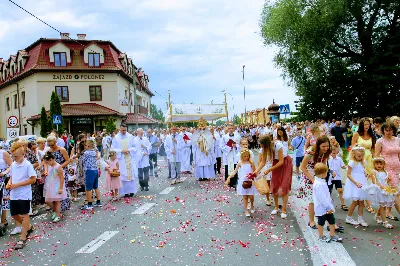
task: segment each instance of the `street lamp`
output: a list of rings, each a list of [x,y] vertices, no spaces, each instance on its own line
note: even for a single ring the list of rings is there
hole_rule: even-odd
[[[244,80],[245,74],[245,65],[243,65],[243,71],[242,69],[243,77],[242,75],[243,79],[244,94],[244,100],[245,110],[245,114],[246,112],[246,97],[245,84]]]

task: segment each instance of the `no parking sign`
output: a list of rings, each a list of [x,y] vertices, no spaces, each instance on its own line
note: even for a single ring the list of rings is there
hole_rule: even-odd
[[[19,138],[19,129],[17,128],[7,128],[7,139],[9,140],[13,140],[17,138],[18,136]]]

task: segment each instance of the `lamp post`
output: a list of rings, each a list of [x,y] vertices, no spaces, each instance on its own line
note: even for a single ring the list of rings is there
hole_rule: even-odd
[[[246,106],[246,97],[245,84],[244,80],[245,76],[245,65],[243,65],[242,71],[243,75],[242,76],[243,80],[244,94],[243,93],[244,97],[244,102],[245,110],[245,114],[247,113]]]

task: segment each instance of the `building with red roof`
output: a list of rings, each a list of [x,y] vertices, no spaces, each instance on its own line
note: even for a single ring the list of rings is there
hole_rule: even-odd
[[[141,68],[137,68],[127,54],[120,51],[111,41],[95,40],[87,40],[85,34],[78,34],[77,39],[71,39],[68,33],[62,33],[60,39],[41,38],[22,50],[4,60],[0,57],[0,100],[5,107],[0,109],[0,116],[6,118],[13,116],[19,117],[20,135],[39,135],[40,127],[39,122],[42,105],[49,111],[51,92],[56,92],[62,102],[62,112],[64,128],[76,136],[80,131],[91,132],[102,130],[108,117],[113,117],[117,119],[117,123],[128,119],[131,123],[138,124],[147,121],[146,126],[151,126],[156,123],[150,116],[151,97],[154,96],[149,87],[149,78]],[[0,135],[6,135],[6,121],[0,124]]]

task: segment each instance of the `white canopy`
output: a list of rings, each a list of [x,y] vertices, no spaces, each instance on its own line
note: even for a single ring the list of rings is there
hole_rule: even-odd
[[[216,120],[227,116],[225,108],[225,104],[171,104],[171,109],[167,110],[165,114],[165,122],[169,123],[198,121],[201,117],[202,118],[207,121]]]

